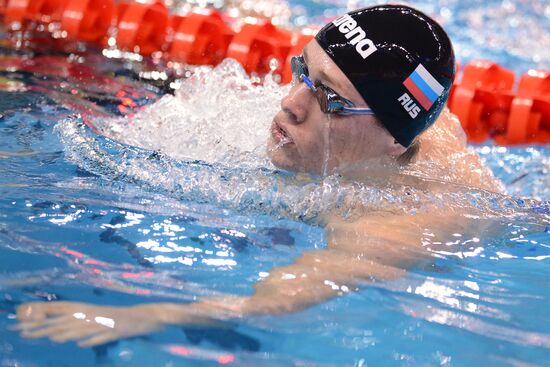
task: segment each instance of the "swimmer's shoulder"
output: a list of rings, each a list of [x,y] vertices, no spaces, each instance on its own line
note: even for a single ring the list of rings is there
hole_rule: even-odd
[[[442,208],[437,210],[406,212],[384,211],[374,211],[360,217],[350,219],[335,215],[331,215],[326,218],[325,229],[328,244],[336,244],[341,247],[350,244],[388,244],[401,247],[417,247],[422,246],[422,239],[427,233],[443,238],[450,238],[453,234],[460,233],[464,234],[473,233],[478,233],[494,226],[494,220],[484,220],[477,216],[471,216],[464,212]]]

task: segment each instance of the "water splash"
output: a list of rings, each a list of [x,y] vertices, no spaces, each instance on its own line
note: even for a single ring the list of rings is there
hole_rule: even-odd
[[[292,142],[291,139],[287,138],[288,137],[283,137],[280,141],[273,146],[268,148],[268,153],[271,153],[282,148],[286,145]]]
[[[280,100],[286,89],[268,78],[261,87],[256,86],[257,81],[248,77],[243,69],[236,61],[228,59],[214,69],[207,67],[198,67],[192,77],[185,81],[174,96],[167,95],[132,118],[107,119],[95,121],[94,124],[105,136],[123,143],[161,152],[177,160],[198,160],[225,165],[256,168],[268,165],[265,154],[265,145],[269,124],[279,105],[273,100]]]

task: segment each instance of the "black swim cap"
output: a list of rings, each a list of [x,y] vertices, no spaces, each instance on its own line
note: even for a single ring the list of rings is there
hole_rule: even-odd
[[[442,27],[432,19],[419,11],[403,5],[383,5],[356,10],[338,18],[321,29],[316,36],[317,42],[345,74],[384,126],[401,145],[409,147],[416,137],[434,123],[441,112],[447,100],[455,72],[455,61],[451,42]]]

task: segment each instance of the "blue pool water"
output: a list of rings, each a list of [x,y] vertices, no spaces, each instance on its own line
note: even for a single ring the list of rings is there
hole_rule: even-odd
[[[550,198],[550,146],[502,148],[488,144],[473,147],[508,189],[510,197],[477,192],[432,200],[469,202],[493,221],[499,232],[475,233],[475,237],[443,239],[451,243],[446,251],[434,252],[431,264],[411,270],[403,279],[373,285],[292,315],[255,317],[237,322],[231,330],[175,328],[86,350],[73,343],[55,344],[45,339],[25,340],[7,327],[14,324],[14,308],[22,302],[64,300],[110,305],[128,305],[153,302],[191,302],[198,297],[225,294],[252,294],[252,286],[275,266],[287,264],[305,251],[326,246],[323,229],[310,220],[321,208],[318,188],[276,191],[277,180],[292,180],[263,162],[249,163],[256,153],[242,154],[215,142],[204,148],[176,123],[170,131],[170,121],[156,119],[180,113],[172,99],[161,99],[165,91],[153,80],[138,80],[152,65],[102,57],[99,49],[79,57],[52,52],[47,46],[33,52],[27,49],[15,50],[6,43],[0,46],[0,366],[367,366],[546,366],[550,352],[550,217],[547,209]],[[532,66],[550,70],[549,7],[544,2],[492,1],[484,3],[442,0],[414,3],[442,19],[452,35],[461,61],[483,56],[500,62],[520,73]],[[290,22],[318,22],[345,7],[347,2],[291,2],[295,15]],[[139,131],[140,115],[162,123],[157,130],[189,144],[181,150],[176,143],[164,142],[168,155],[156,149],[158,141],[149,140]],[[267,86],[264,98],[243,92],[236,97],[245,102],[244,114],[256,111],[257,119],[264,120],[265,106],[277,99],[279,92]],[[201,118],[224,118],[255,140],[254,135],[224,110],[200,110],[196,113],[187,115],[188,125],[201,126]],[[214,94],[228,74],[210,78],[205,70],[207,94]],[[140,147],[104,137],[99,132],[133,142],[142,138]],[[204,126],[192,132],[198,136],[212,132]],[[537,33],[538,48],[525,39]],[[229,95],[217,103],[234,103]],[[155,106],[153,111],[143,112],[143,106]],[[236,131],[232,125],[224,134]]]

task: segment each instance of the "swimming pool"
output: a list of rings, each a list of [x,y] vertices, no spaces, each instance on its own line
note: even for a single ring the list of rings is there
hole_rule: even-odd
[[[546,366],[550,347],[549,296],[550,221],[543,202],[550,199],[549,146],[502,148],[488,144],[474,147],[503,182],[514,199],[476,191],[462,196],[429,198],[437,204],[470,200],[473,207],[493,217],[502,228],[497,236],[485,232],[469,238],[449,237],[447,251],[435,253],[432,265],[411,270],[404,279],[374,285],[292,315],[248,318],[228,330],[177,328],[92,349],[79,349],[74,343],[54,344],[45,339],[25,340],[6,328],[13,322],[13,309],[19,303],[40,300],[68,300],[117,305],[164,301],[188,302],[205,295],[252,293],[252,285],[274,266],[286,264],[305,250],[325,247],[324,231],[309,220],[326,207],[340,202],[324,187],[292,185],[284,191],[277,187],[278,181],[288,179],[284,173],[274,173],[255,148],[262,137],[261,128],[274,110],[282,91],[272,84],[255,91],[237,66],[228,62],[214,72],[200,68],[191,83],[183,85],[179,99],[165,97],[152,78],[147,81],[137,79],[147,74],[152,65],[104,58],[96,50],[82,58],[57,54],[46,47],[35,54],[5,46],[1,49],[0,148],[0,298],[0,366],[112,365],[117,366],[206,366],[210,365],[267,366],[474,366]],[[486,56],[520,73],[533,66],[550,69],[548,21],[550,10],[543,2],[473,2],[441,1],[415,3],[428,12],[438,12],[456,43],[460,60]],[[305,1],[293,4],[297,22],[315,22],[338,11],[334,4]],[[369,199],[400,205],[397,194],[373,191],[359,192]],[[237,84],[242,89],[233,95],[224,93]],[[134,113],[134,119],[116,119]],[[98,132],[118,139],[104,138]]]

